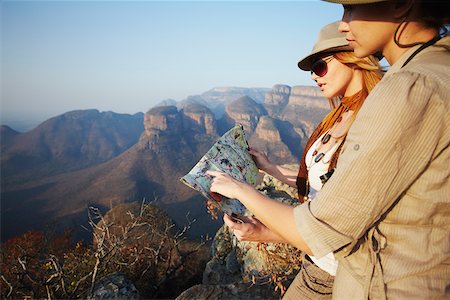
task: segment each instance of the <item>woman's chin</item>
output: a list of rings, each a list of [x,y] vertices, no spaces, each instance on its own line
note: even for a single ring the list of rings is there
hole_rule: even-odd
[[[362,47],[355,47],[353,50],[356,57],[361,58],[367,57],[368,56],[375,52],[373,51],[371,51]]]

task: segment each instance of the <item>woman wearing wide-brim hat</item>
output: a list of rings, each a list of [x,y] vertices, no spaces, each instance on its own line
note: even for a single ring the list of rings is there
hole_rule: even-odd
[[[286,183],[298,188],[300,202],[312,200],[315,195],[332,175],[345,142],[347,132],[369,93],[382,77],[378,59],[372,56],[361,58],[356,57],[342,33],[338,33],[339,22],[334,22],[323,27],[320,32],[312,51],[298,62],[299,69],[311,72],[311,76],[326,98],[328,98],[333,109],[324,119],[313,132],[305,147],[300,163],[299,171],[290,170],[270,162],[266,155],[251,147],[250,152],[254,157],[260,169]],[[334,278],[338,264],[331,252],[321,258],[303,254],[301,270],[289,288],[288,295],[294,290],[295,297],[301,299],[331,299]],[[255,218],[242,218],[243,223],[235,223],[232,218],[224,215],[224,221],[233,231],[235,236],[242,241],[275,242],[285,242],[287,241],[270,230]],[[239,200],[246,195],[237,195]]]
[[[310,205],[297,207],[294,211],[294,218],[301,237],[316,256],[321,256],[333,250],[339,262],[333,290],[333,299],[450,299],[450,64],[450,38],[444,25],[449,23],[450,5],[448,1],[410,0],[395,1],[343,0],[330,0],[344,5],[344,14],[339,27],[357,56],[362,57],[380,51],[391,66],[380,82],[367,98],[347,136],[345,149],[341,155],[335,173]]]
[[[332,1],[344,4],[344,15],[340,27],[357,56],[363,57],[381,50],[391,67],[365,101],[349,131],[334,174],[317,194],[315,199],[293,208],[260,196],[249,187],[233,181],[224,175],[218,173],[212,189],[228,196],[245,195],[240,200],[269,228],[306,253],[319,258],[333,252],[339,263],[333,287],[333,299],[449,299],[450,257],[450,76],[450,36],[439,37],[441,26],[449,23],[449,1],[405,0],[371,1],[357,0]],[[285,298],[295,299],[295,293],[288,292]]]

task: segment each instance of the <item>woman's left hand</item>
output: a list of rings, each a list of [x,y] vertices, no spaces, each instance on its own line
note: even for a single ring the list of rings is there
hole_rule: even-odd
[[[272,231],[263,224],[255,217],[239,216],[239,220],[243,223],[237,222],[233,218],[226,214],[224,214],[224,222],[229,228],[233,233],[239,241],[267,242],[286,243],[284,239]]]
[[[209,170],[211,171],[207,171],[207,174],[214,177],[211,186],[210,191],[213,192],[218,193],[228,198],[239,199],[238,195],[239,195],[242,188],[246,183],[243,183],[233,178],[229,175],[225,173]]]

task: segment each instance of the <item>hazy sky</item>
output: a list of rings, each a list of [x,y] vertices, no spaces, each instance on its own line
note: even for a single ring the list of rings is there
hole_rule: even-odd
[[[169,98],[181,100],[190,95],[200,94],[214,87],[230,86],[247,87],[271,87],[275,84],[302,85],[313,85],[308,73],[298,69],[295,62],[310,51],[321,26],[341,18],[343,8],[339,5],[316,1],[169,1],[34,1],[4,0],[0,2],[1,16],[1,123],[11,125],[27,122],[33,124],[74,109],[96,109],[121,113],[145,112],[156,103]]]

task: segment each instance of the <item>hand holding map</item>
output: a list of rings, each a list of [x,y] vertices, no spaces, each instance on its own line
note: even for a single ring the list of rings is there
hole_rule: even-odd
[[[253,185],[256,185],[258,174],[258,169],[252,157],[248,152],[249,146],[244,133],[243,127],[239,124],[234,127],[223,135],[200,160],[193,168],[190,172],[181,178],[182,182],[192,188],[200,192],[207,200],[207,208],[213,217],[217,218],[217,210],[230,215],[234,214],[239,216],[243,215],[246,209],[244,205],[238,200],[226,198],[219,194],[210,192],[210,188],[213,177],[205,173],[209,170],[224,172],[228,174],[237,180]]]

